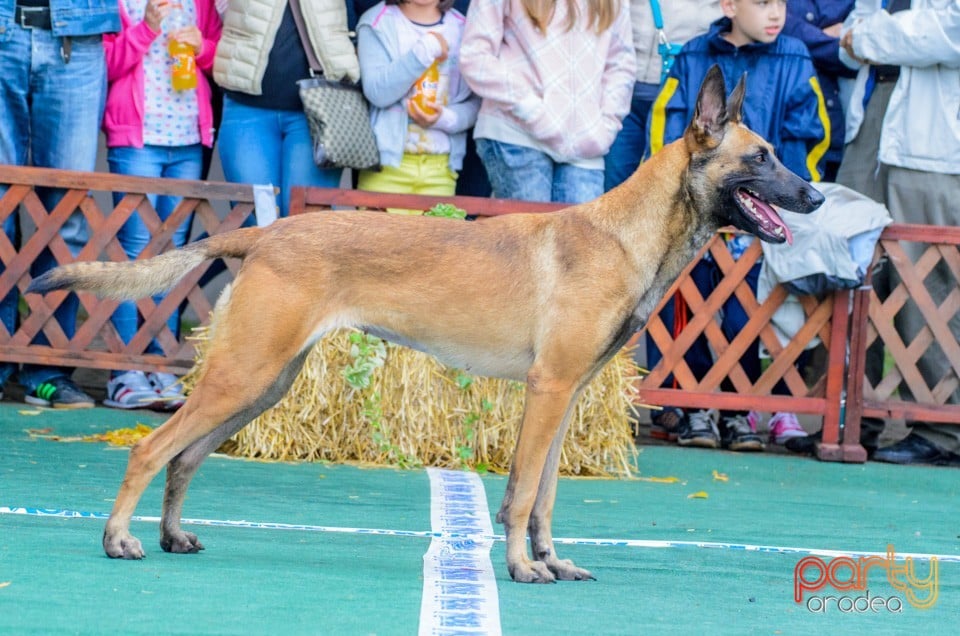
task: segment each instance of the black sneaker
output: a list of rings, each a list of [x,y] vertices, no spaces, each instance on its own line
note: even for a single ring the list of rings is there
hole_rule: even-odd
[[[690,414],[683,423],[678,433],[677,443],[682,446],[691,446],[705,448],[718,448],[720,444],[720,438],[717,423],[719,412],[715,409],[697,411]]]
[[[724,417],[723,421],[721,441],[724,448],[734,451],[763,451],[765,446],[761,437],[756,431],[756,416],[752,412],[746,415],[742,414]]]
[[[650,433],[651,438],[671,441],[676,441],[680,431],[684,426],[686,419],[686,415],[682,409],[675,407],[664,407],[657,415],[651,418]]]
[[[94,399],[81,390],[73,381],[66,377],[56,377],[42,383],[24,397],[25,402],[32,405],[51,407],[55,409],[77,409],[92,408],[96,405]]]

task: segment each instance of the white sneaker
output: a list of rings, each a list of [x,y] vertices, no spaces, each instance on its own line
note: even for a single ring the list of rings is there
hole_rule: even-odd
[[[171,411],[178,409],[184,404],[186,399],[183,393],[183,388],[180,382],[180,378],[173,374],[160,372],[154,373],[151,372],[146,375],[148,381],[155,391],[159,398],[155,406],[156,410]]]
[[[126,372],[110,380],[107,385],[107,399],[103,400],[104,405],[112,408],[125,409],[152,408],[158,401],[159,396],[148,380],[144,372],[135,370]]]

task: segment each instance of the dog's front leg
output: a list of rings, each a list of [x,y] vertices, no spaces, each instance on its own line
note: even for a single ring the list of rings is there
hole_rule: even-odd
[[[552,442],[542,474],[535,503],[530,518],[528,527],[533,558],[537,561],[543,562],[558,580],[594,580],[590,572],[577,566],[569,559],[562,560],[557,557],[552,535],[552,515],[556,496],[560,458],[563,442],[577,401],[582,391],[578,391],[571,400],[564,416],[563,421]]]
[[[538,377],[531,373],[527,389],[524,414],[505,495],[496,520],[505,526],[508,571],[515,582],[555,583],[556,577],[545,562],[530,560],[526,547],[526,532],[537,495],[550,447],[561,426],[564,416],[571,402],[575,387],[575,381]]]

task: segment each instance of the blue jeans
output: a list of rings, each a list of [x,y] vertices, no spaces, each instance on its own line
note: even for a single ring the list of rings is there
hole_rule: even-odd
[[[106,155],[111,173],[147,177],[157,177],[183,179],[199,179],[202,171],[202,145],[196,145],[167,147],[149,145],[139,148],[125,146],[109,148]],[[130,259],[136,259],[150,241],[151,233],[136,211],[125,223],[117,234],[119,242]],[[129,343],[135,334],[139,325],[136,303],[123,301],[117,308],[112,317],[112,321],[124,343]],[[166,221],[180,201],[180,197],[151,195],[148,199],[162,221]],[[174,247],[181,247],[187,242],[191,221],[189,217],[175,230],[172,238]],[[175,311],[168,319],[168,326],[174,335],[179,335],[179,311]],[[146,349],[147,353],[163,355],[163,349],[153,339]],[[124,193],[114,193],[114,205],[118,204]],[[162,294],[153,297],[154,303],[159,303],[166,295]]]
[[[252,107],[236,101],[225,94],[222,119],[218,139],[219,153],[225,177],[230,183],[271,184],[280,188],[279,216],[283,217],[289,214],[290,188],[294,186],[339,187],[342,169],[320,169],[314,164],[311,138],[306,117],[302,111],[285,111]]]
[[[106,71],[101,36],[71,37],[72,51],[69,63],[65,63],[60,55],[61,39],[44,29],[25,29],[12,22],[0,36],[0,163],[10,165],[26,165],[29,159],[34,166],[75,170],[94,171],[98,146],[98,134],[106,92]],[[81,213],[77,210],[60,229],[60,234],[74,256],[87,243],[88,227]],[[20,381],[29,392],[45,381],[70,374],[71,369],[26,364],[20,372]],[[71,293],[55,312],[56,320],[69,338],[75,333],[78,302],[76,296]],[[18,294],[13,290],[0,303],[0,319],[10,333],[16,328]],[[37,187],[37,194],[46,208],[51,211],[64,195],[62,190]],[[30,275],[36,276],[54,267],[56,262],[49,250],[44,250],[33,264]],[[11,215],[4,225],[4,232],[13,241],[16,236],[16,215]],[[0,383],[5,382],[16,368],[11,362],[0,365]],[[50,344],[41,332],[34,340],[34,344]]]
[[[648,139],[648,120],[658,87],[650,84],[636,83],[631,104],[631,110],[622,122],[622,127],[605,158],[604,191],[608,191],[619,185],[633,174],[641,162]]]
[[[486,169],[495,197],[530,201],[559,202],[575,204],[592,200],[603,193],[603,171],[583,168],[556,162],[547,155],[535,149],[479,137],[476,141],[478,153]]]

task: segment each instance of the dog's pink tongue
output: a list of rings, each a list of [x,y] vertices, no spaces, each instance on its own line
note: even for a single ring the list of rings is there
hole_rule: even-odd
[[[753,204],[761,226],[771,234],[775,235],[775,228],[779,227],[782,228],[785,239],[787,243],[792,245],[793,241],[792,233],[790,229],[773,207],[760,199],[754,196],[749,192],[744,192]]]

